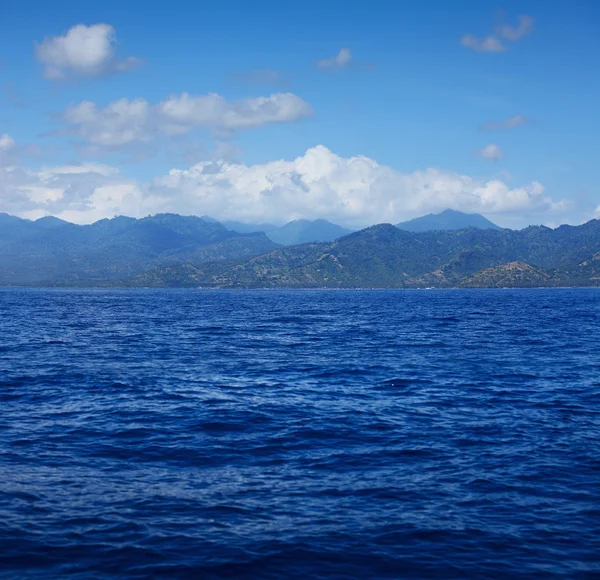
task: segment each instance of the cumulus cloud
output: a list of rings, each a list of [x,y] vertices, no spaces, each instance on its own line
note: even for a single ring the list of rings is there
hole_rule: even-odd
[[[74,26],[62,35],[46,38],[40,44],[36,43],[35,52],[38,61],[44,65],[44,77],[53,80],[60,80],[76,76],[84,76],[93,77],[113,72],[126,71],[136,67],[141,63],[140,59],[131,56],[124,59],[118,59],[115,53],[116,41],[116,33],[114,28],[107,24],[97,24],[89,26],[80,24]]]
[[[89,143],[106,146],[118,146],[137,141],[148,141],[152,135],[153,129],[150,124],[151,107],[147,101],[143,99],[128,100],[124,98],[113,102],[103,108],[98,107],[95,103],[88,101],[69,107],[63,115],[63,120],[71,126],[71,132]]]
[[[202,215],[253,222],[267,221],[280,223],[299,218],[325,218],[345,225],[358,227],[381,222],[395,223],[414,216],[450,208],[470,212],[521,216],[562,211],[565,207],[545,194],[543,186],[536,182],[512,188],[500,179],[480,180],[462,174],[436,169],[402,173],[363,156],[346,158],[336,155],[323,146],[316,146],[294,160],[279,160],[249,166],[238,162],[204,161],[184,170],[174,170],[147,183],[138,183],[121,176],[117,169],[107,165],[92,164],[46,167],[34,172],[17,167],[0,169],[0,211],[31,218],[50,214],[78,223],[87,223],[106,217],[122,214],[136,217],[161,212]]]
[[[194,96],[187,93],[172,95],[160,103],[152,105],[144,99],[119,99],[102,108],[89,100],[69,107],[63,115],[63,119],[69,127],[67,131],[92,144],[109,147],[120,146],[136,142],[145,142],[158,133],[170,135],[182,135],[196,128],[205,127],[218,134],[225,134],[273,123],[293,122],[313,114],[312,108],[301,98],[291,93],[276,93],[267,97],[247,98],[230,102],[216,94]]]
[[[268,221],[281,222],[299,218],[313,219],[322,217],[353,226],[383,222],[399,222],[409,216],[451,208],[464,211],[489,213],[506,212],[547,211],[557,207],[552,199],[545,195],[543,187],[536,182],[513,189],[499,179],[480,181],[464,175],[438,169],[401,173],[363,156],[343,158],[318,145],[293,161],[277,161],[251,166],[237,163],[205,162],[197,164],[186,170],[172,170],[168,175],[155,179],[149,186],[142,206],[147,213],[170,211],[212,215],[221,219],[238,219],[246,221]]]
[[[174,95],[159,104],[155,109],[159,126],[163,131],[177,134],[187,132],[193,128],[203,126],[228,131],[235,131],[252,128],[267,124],[295,121],[313,114],[312,108],[301,98],[291,93],[276,93],[267,97],[247,98],[229,103],[221,95],[213,94],[194,96],[184,93],[180,95]]]
[[[487,131],[491,131],[517,127],[525,125],[530,125],[531,121],[522,115],[518,114],[501,121],[487,121],[481,125],[481,129]]]
[[[37,171],[28,170],[19,166],[0,167],[0,210],[18,216],[31,219],[52,215],[76,223],[91,223],[99,219],[121,215],[138,216],[142,189],[135,181],[121,177],[117,169],[109,166],[90,163],[89,164],[49,167],[44,167]]]
[[[479,156],[487,160],[496,161],[502,159],[504,156],[504,151],[497,145],[492,143],[485,146],[475,151],[475,155]]]
[[[329,58],[317,60],[316,63],[317,68],[324,70],[334,70],[343,68],[349,66],[352,62],[352,54],[350,48],[343,48],[334,56]]]
[[[471,34],[466,34],[461,37],[460,42],[464,47],[478,52],[500,53],[508,50],[507,45],[502,41],[516,42],[533,31],[535,21],[532,17],[525,15],[519,16],[517,26],[503,23],[495,27],[494,34],[483,37],[475,36]]]
[[[73,222],[87,223],[106,217],[111,217],[118,214],[138,215],[141,198],[141,189],[134,181],[121,177],[118,170],[112,166],[95,163],[76,164],[41,168],[35,171],[20,166],[20,156],[27,153],[27,147],[19,146],[14,139],[5,134],[0,137],[0,211],[27,218],[36,219],[45,215],[54,215]]]

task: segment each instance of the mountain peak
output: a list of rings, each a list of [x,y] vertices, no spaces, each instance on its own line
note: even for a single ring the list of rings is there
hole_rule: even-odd
[[[404,222],[399,223],[396,227],[403,230],[414,232],[421,232],[435,230],[458,230],[467,228],[488,229],[494,229],[496,230],[503,229],[498,226],[480,214],[469,214],[450,209],[447,209],[437,214],[430,214]]]
[[[72,225],[68,222],[56,217],[52,216],[46,216],[36,219],[34,223],[38,227],[50,228],[65,225],[65,224]]]
[[[277,243],[285,245],[291,245],[312,242],[327,242],[345,236],[352,231],[323,219],[313,220],[299,219],[288,223],[275,230],[266,232],[270,239]]]

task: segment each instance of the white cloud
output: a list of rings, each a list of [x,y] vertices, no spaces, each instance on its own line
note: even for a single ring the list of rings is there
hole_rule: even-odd
[[[480,38],[470,34],[466,34],[461,37],[461,45],[477,52],[487,52],[496,53],[505,52],[507,48],[499,39],[493,36],[489,36],[482,38]]]
[[[195,127],[208,127],[219,130],[234,131],[252,128],[267,124],[293,121],[312,115],[312,109],[303,99],[291,93],[276,93],[267,97],[247,98],[229,103],[217,93],[200,96],[192,96],[186,93],[169,97],[155,108],[158,126],[167,133],[185,133]]]
[[[544,211],[554,210],[554,202],[543,194],[543,187],[537,182],[513,189],[501,180],[479,181],[468,176],[436,169],[429,169],[408,174],[401,173],[365,157],[341,158],[322,146],[318,146],[292,161],[277,161],[251,166],[236,163],[202,162],[186,170],[173,170],[166,176],[155,179],[148,189],[142,207],[146,214],[167,211],[211,215],[223,219],[282,222],[299,218],[325,218],[353,226],[383,222],[399,222],[407,217],[448,208],[482,213]]]
[[[17,147],[16,141],[9,135],[7,133],[0,135],[0,168],[7,167],[14,165],[18,162]]]
[[[133,181],[119,176],[117,169],[109,166],[91,163],[90,164],[48,167],[35,171],[28,170],[18,166],[0,168],[0,211],[31,219],[36,219],[45,215],[51,215],[77,223],[88,223],[121,214],[135,216],[139,215],[139,206],[142,199],[142,187]]]
[[[266,97],[249,98],[228,102],[222,96],[215,94],[196,96],[185,93],[179,95],[172,95],[154,106],[143,99],[128,100],[122,99],[113,102],[103,108],[89,101],[68,107],[62,118],[70,126],[68,132],[76,135],[88,143],[109,147],[120,146],[136,142],[146,142],[159,132],[169,135],[185,134],[195,128],[205,127],[220,135],[273,123],[292,122],[313,114],[312,108],[301,98],[291,93],[276,93]]]
[[[504,156],[504,151],[497,145],[492,143],[484,146],[484,147],[475,151],[475,155],[479,156],[485,159],[494,161],[502,159]]]
[[[564,202],[556,202],[544,192],[543,186],[536,182],[512,188],[500,179],[480,180],[462,174],[436,169],[402,173],[362,156],[344,158],[336,155],[323,146],[316,146],[292,161],[280,160],[254,165],[222,161],[205,161],[184,170],[173,170],[145,185],[121,176],[115,168],[105,165],[93,164],[46,167],[34,172],[17,167],[0,168],[0,210],[24,217],[51,215],[79,223],[87,223],[120,214],[136,217],[162,212],[213,216],[222,219],[235,219],[252,222],[271,221],[280,223],[299,218],[325,218],[345,225],[358,227],[381,222],[397,223],[411,217],[450,208],[463,211],[512,216],[525,221],[528,215],[559,214],[565,210]]]
[[[0,151],[9,151],[9,150],[13,149],[16,143],[14,139],[7,134],[6,133],[2,135],[0,135]]]
[[[105,146],[119,146],[138,141],[148,141],[152,135],[153,129],[150,124],[151,112],[151,107],[148,102],[143,99],[137,99],[130,101],[125,98],[111,103],[104,108],[100,108],[93,102],[85,101],[77,105],[69,107],[63,115],[63,120],[71,126],[72,132],[88,143]]]
[[[352,61],[352,54],[350,48],[341,48],[338,54],[330,58],[322,59],[316,61],[316,66],[322,70],[333,70],[343,68],[350,65]]]
[[[84,207],[68,207],[62,210],[58,216],[62,219],[76,223],[92,223],[101,219],[114,217],[116,215],[123,215],[133,217],[140,217],[140,205],[142,198],[141,188],[136,183],[111,183],[96,187],[87,199]]]
[[[38,61],[44,65],[44,77],[53,80],[59,80],[68,78],[72,76],[96,76],[112,72],[125,71],[132,69],[141,63],[140,59],[133,57],[128,57],[123,60],[118,59],[115,54],[116,36],[115,29],[107,24],[97,24],[89,26],[79,24],[68,30],[65,34],[47,38],[41,43],[36,45],[35,51]]]
[[[481,129],[489,131],[498,130],[508,128],[514,128],[519,126],[530,125],[531,121],[522,115],[521,114],[517,114],[501,121],[487,121],[481,125]]]

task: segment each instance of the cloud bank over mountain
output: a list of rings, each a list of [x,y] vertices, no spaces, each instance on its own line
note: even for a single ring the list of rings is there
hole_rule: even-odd
[[[281,223],[300,218],[312,219],[323,218],[348,226],[357,227],[384,222],[396,223],[411,217],[448,208],[474,213],[516,215],[523,213],[552,216],[554,212],[564,212],[567,201],[553,199],[537,181],[513,187],[500,179],[481,180],[464,174],[432,168],[404,174],[364,156],[343,158],[319,144],[293,160],[279,160],[252,165],[221,160],[201,162],[186,169],[174,169],[147,182],[141,182],[122,176],[117,168],[97,163],[47,167],[32,171],[13,163],[0,168],[0,181],[2,189],[0,211],[30,218],[52,215],[78,223],[89,223],[102,218],[121,214],[136,217],[163,212],[212,216],[216,218],[255,222],[265,221]]]

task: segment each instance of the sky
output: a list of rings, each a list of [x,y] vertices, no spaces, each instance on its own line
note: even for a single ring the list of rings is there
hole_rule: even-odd
[[[482,214],[502,226],[578,224],[600,216],[599,160],[600,104],[600,3],[595,0],[423,0],[419,2],[306,0],[299,2],[256,0],[143,2],[139,1],[3,0],[0,4],[0,211],[34,220],[50,214],[80,224],[120,215],[139,217],[168,212],[257,223],[324,218],[348,227],[397,222],[448,209]]]

